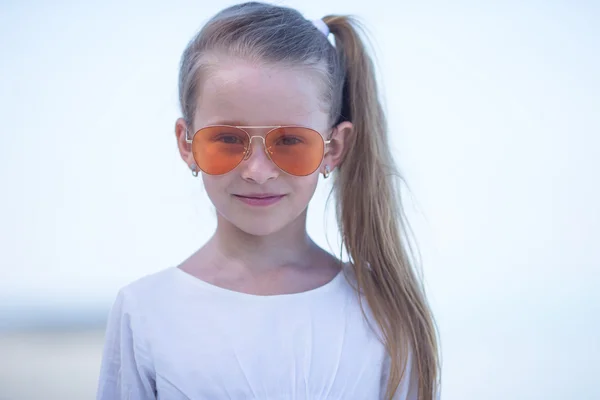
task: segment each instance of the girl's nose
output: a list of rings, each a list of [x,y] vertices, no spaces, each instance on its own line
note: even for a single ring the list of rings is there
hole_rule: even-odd
[[[255,136],[251,138],[248,151],[242,164],[242,177],[247,180],[260,184],[267,182],[268,180],[276,178],[279,174],[279,170],[271,160],[267,154],[263,136]]]

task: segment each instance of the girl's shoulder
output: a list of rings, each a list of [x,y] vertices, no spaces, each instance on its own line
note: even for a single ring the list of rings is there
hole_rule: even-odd
[[[175,283],[175,276],[177,272],[177,267],[169,267],[145,275],[132,281],[120,288],[119,293],[125,295],[138,297],[151,296],[152,293],[163,292],[172,288]]]
[[[150,309],[159,303],[172,298],[174,293],[178,292],[176,276],[177,272],[177,267],[170,267],[154,272],[150,273],[134,280],[119,289],[113,307],[113,312],[133,314],[138,313],[141,308]]]

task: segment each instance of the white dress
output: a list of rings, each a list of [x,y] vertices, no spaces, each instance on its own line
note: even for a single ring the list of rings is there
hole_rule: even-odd
[[[139,400],[154,399],[177,400],[253,399],[268,400],[367,400],[382,399],[384,395],[389,361],[383,346],[364,319],[356,294],[343,273],[321,287],[298,294],[263,296],[245,294],[221,288],[198,279],[177,268],[173,267],[137,280],[120,290],[109,317],[97,396],[97,400]],[[417,400],[416,378],[409,365],[394,399]]]

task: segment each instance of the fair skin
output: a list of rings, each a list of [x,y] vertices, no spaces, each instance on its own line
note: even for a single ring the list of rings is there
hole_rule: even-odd
[[[217,212],[217,228],[210,240],[180,266],[182,270],[209,283],[231,290],[258,295],[271,295],[303,292],[323,285],[332,280],[340,271],[340,261],[314,243],[306,231],[307,208],[326,165],[332,170],[341,162],[344,152],[344,143],[352,130],[352,123],[344,122],[332,128],[329,123],[327,108],[320,100],[321,87],[311,71],[279,66],[252,65],[241,60],[226,59],[213,66],[202,83],[192,127],[188,127],[182,118],[176,121],[176,134],[181,157],[190,169],[195,164],[190,146],[185,140],[186,128],[193,132],[206,125],[217,124],[262,126],[269,125],[300,125],[314,129],[332,142],[326,147],[323,162],[312,175],[302,177],[292,176],[280,170],[267,156],[261,140],[253,140],[251,155],[231,172],[217,176],[201,173],[205,189]],[[239,200],[239,196],[255,193],[272,193],[285,196],[279,201],[267,207],[253,207]],[[251,130],[251,135],[265,135],[269,129]]]

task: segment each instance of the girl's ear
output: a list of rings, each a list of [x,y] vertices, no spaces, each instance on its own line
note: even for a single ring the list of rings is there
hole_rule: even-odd
[[[332,172],[341,162],[342,162],[348,148],[349,148],[349,144],[352,139],[353,127],[352,123],[348,121],[344,121],[334,127],[330,138],[330,142],[326,147],[325,155],[324,156],[322,172],[323,172],[326,164]]]
[[[191,148],[191,144],[186,141],[186,131],[188,130],[188,126],[183,118],[179,118],[176,122],[175,127],[175,132],[180,155],[184,162],[191,168],[194,163],[193,154]],[[190,137],[194,133],[190,131],[188,134]]]

